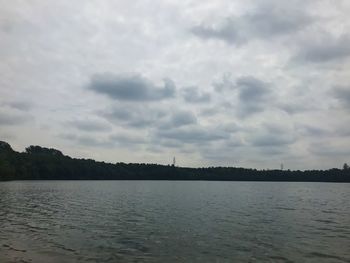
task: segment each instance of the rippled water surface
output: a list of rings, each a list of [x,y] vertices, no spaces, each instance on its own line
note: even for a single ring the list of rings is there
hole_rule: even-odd
[[[234,182],[131,181],[33,181],[29,182],[0,182],[0,262],[164,262],[339,262],[350,262],[350,184],[312,183]]]

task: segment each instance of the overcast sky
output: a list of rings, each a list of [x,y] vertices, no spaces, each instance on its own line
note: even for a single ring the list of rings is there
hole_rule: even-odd
[[[114,162],[145,162],[169,164],[175,155],[179,166],[233,166],[263,168],[278,168],[282,162],[285,168],[300,169],[341,167],[344,162],[350,162],[350,0],[326,0],[243,0],[187,1],[170,0],[113,1],[49,0],[0,0],[0,139],[9,142],[15,150],[22,151],[29,145],[38,145],[60,149],[65,155]]]

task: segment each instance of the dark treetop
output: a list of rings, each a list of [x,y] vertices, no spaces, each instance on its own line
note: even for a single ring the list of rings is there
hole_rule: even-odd
[[[0,141],[0,180],[198,180],[233,181],[302,181],[325,182],[350,182],[350,170],[347,164],[341,169],[297,171],[283,170],[262,170],[228,167],[188,168],[170,166],[170,165],[123,163],[111,163],[99,162],[89,159],[77,159],[64,155],[59,150],[40,147],[41,146],[30,146],[23,152],[15,152],[8,143]]]

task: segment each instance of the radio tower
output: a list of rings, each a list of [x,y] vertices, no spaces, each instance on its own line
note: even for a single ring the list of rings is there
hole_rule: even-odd
[[[174,156],[173,158],[173,162],[172,166],[175,167],[176,163],[176,160]]]
[[[284,166],[282,162],[281,164],[281,170],[285,169],[284,168]]]

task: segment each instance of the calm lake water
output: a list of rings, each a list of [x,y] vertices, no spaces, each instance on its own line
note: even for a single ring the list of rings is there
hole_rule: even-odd
[[[163,262],[350,262],[350,184],[322,183],[250,182],[130,181],[33,181],[29,182],[0,182],[0,262]]]

